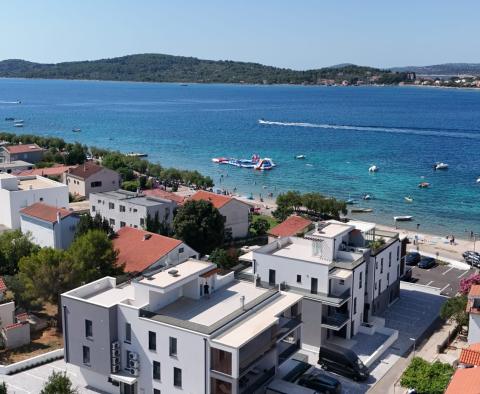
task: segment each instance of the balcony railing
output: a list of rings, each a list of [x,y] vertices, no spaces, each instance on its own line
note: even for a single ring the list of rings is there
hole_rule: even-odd
[[[322,326],[333,329],[334,330],[340,330],[349,320],[349,316],[345,314],[339,313],[334,313],[332,314],[327,316],[323,316],[322,319]]]
[[[281,364],[288,359],[301,348],[299,342],[297,342],[292,344],[286,348],[279,354],[278,358],[278,362],[279,366]]]

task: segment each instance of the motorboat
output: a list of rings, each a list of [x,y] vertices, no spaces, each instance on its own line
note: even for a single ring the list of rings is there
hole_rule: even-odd
[[[369,167],[368,171],[371,172],[378,172],[379,169],[380,168],[375,165],[371,165],[373,166]]]
[[[221,164],[225,164],[231,159],[223,157],[218,157],[220,158],[212,158],[212,162]]]
[[[273,169],[276,165],[273,161],[272,159],[268,158],[262,158],[264,159],[260,159],[257,164],[254,165],[255,170],[259,170],[263,171],[265,170],[269,170]]]
[[[476,183],[480,183],[480,176],[478,179],[477,177]]]
[[[400,221],[411,221],[413,218],[413,216],[405,215],[403,216],[394,216],[393,218],[395,222]]]
[[[24,123],[22,122],[18,123],[17,121],[15,124],[14,122],[14,127],[23,127],[24,125]]]
[[[421,188],[428,188],[430,185],[430,183],[426,182],[423,182],[419,183],[418,187]]]
[[[413,198],[410,196],[406,196],[404,197],[405,201],[410,203],[413,202]]]
[[[449,167],[447,163],[439,162],[434,164],[434,169],[437,170],[445,170],[449,168],[447,167]]]
[[[362,208],[358,207],[360,208],[353,208],[351,209],[351,213],[368,213],[373,212],[373,209],[371,208]]]
[[[354,199],[350,198],[346,200],[346,204],[349,205],[353,205],[357,203],[358,202]]]
[[[81,130],[80,128],[73,128],[72,131],[73,132],[77,133],[82,131]]]
[[[371,200],[372,198],[373,197],[369,194],[364,194],[362,198],[364,199],[362,200]]]
[[[295,159],[306,159],[306,156],[302,154],[300,155],[295,156]]]
[[[131,153],[127,153],[126,156],[130,157],[134,157],[138,158],[142,157],[146,157],[149,155],[145,153],[133,152],[129,152]]]

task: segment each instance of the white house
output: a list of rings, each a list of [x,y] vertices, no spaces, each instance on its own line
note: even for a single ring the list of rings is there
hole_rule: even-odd
[[[468,343],[472,344],[480,342],[480,285],[472,285],[469,294],[468,293],[467,311],[469,315]]]
[[[21,226],[19,210],[37,202],[41,202],[56,207],[67,207],[69,202],[67,186],[63,184],[41,176],[15,176],[10,174],[0,173],[0,224],[12,229],[19,229]]]
[[[143,393],[183,393],[196,394],[253,393],[273,377],[280,365],[299,349],[301,341],[301,295],[257,287],[252,283],[234,280],[233,274],[220,276],[215,264],[191,259],[167,271],[159,272],[123,285],[117,285],[114,278],[106,277],[63,294],[62,299],[65,360],[71,367],[75,366],[91,388],[102,392],[138,394]]]
[[[69,169],[63,175],[63,180],[67,185],[70,193],[78,196],[89,197],[90,193],[95,192],[97,193],[111,191],[119,189],[121,185],[121,177],[117,172],[91,162],[85,162],[85,163]]]
[[[35,203],[20,210],[21,224],[21,230],[23,234],[30,233],[33,242],[42,247],[49,247],[59,249],[67,249],[73,241],[78,223],[80,219],[73,212],[63,208],[59,208],[42,203]]]
[[[202,200],[211,202],[215,208],[219,210],[220,214],[224,217],[225,223],[225,230],[226,234],[230,234],[233,239],[248,237],[250,212],[251,208],[248,204],[232,197],[200,190],[195,193],[191,198],[191,200]]]

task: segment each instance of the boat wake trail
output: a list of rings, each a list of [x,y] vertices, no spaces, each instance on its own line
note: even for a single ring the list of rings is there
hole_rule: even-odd
[[[297,127],[314,128],[340,130],[363,131],[368,131],[388,133],[413,134],[417,135],[432,136],[436,137],[440,136],[458,138],[480,139],[480,130],[437,129],[417,128],[386,127],[378,126],[364,126],[346,125],[324,124],[319,124],[303,122],[284,122],[263,120],[259,120],[258,123],[262,125],[267,125],[289,127]]]

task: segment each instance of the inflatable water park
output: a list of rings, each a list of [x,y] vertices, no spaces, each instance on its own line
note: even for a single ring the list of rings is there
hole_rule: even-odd
[[[276,166],[276,165],[271,158],[261,158],[258,154],[254,154],[250,159],[239,159],[223,157],[213,158],[212,162],[220,164],[225,164],[243,168],[252,168],[256,170],[270,170]]]

